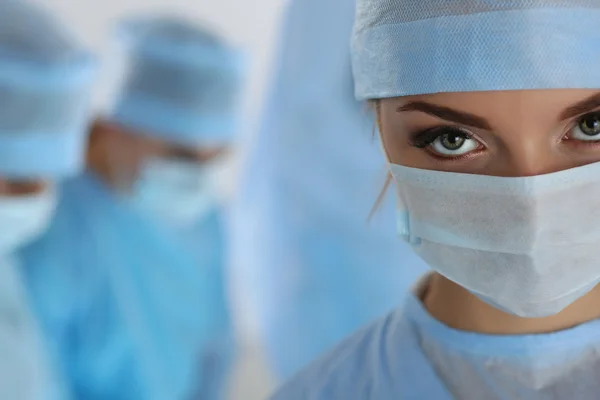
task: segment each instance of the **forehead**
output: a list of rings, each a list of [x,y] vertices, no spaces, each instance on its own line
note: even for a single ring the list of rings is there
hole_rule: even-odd
[[[530,117],[559,117],[561,113],[570,107],[599,93],[600,89],[553,89],[549,90],[531,90],[480,92],[446,93],[402,97],[383,100],[382,105],[387,108],[396,109],[411,102],[425,102],[475,114],[492,120],[496,117],[502,118],[523,115]]]

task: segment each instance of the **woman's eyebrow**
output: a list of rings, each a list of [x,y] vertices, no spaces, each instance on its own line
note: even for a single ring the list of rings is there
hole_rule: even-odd
[[[562,112],[560,116],[560,120],[564,120],[572,118],[592,111],[600,106],[600,92],[599,92],[573,105],[568,107]]]
[[[491,130],[491,124],[484,118],[476,115],[446,107],[433,104],[421,101],[412,101],[401,106],[396,109],[397,112],[409,112],[416,111],[425,113],[441,119],[457,123],[463,125],[485,130]]]

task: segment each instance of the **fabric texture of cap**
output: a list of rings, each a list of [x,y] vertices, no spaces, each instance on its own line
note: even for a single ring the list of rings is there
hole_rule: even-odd
[[[597,28],[597,22],[600,18],[600,2],[593,0],[509,0],[503,1],[473,0],[358,0],[352,43],[353,68],[356,85],[355,94],[359,100],[448,92],[571,88],[600,88],[600,70],[594,67],[600,60],[600,32]]]
[[[117,40],[124,45],[127,68],[119,95],[109,118],[137,132],[168,141],[193,146],[229,144],[237,131],[238,97],[241,88],[243,65],[241,54],[209,31],[186,20],[165,16],[130,19],[123,22],[117,27]]]
[[[89,119],[91,90],[96,68],[94,57],[80,46],[70,32],[66,31],[60,23],[43,9],[20,0],[3,0],[0,4],[0,107],[0,176],[12,178],[60,178],[77,173],[83,168],[87,128]]]

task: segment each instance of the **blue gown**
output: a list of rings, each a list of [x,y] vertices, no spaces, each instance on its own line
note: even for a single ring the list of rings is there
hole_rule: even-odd
[[[287,8],[273,87],[265,112],[261,129],[248,150],[235,209],[235,272],[246,285],[245,295],[258,322],[256,329],[264,341],[270,363],[279,379],[284,379],[363,324],[387,312],[400,303],[408,286],[426,267],[396,236],[393,190],[389,192],[381,209],[369,224],[368,216],[384,184],[386,167],[379,145],[373,134],[374,121],[366,106],[354,101],[349,45],[354,9],[353,0],[292,0]]]
[[[411,293],[401,307],[350,337],[283,386],[270,400],[420,400],[424,399],[439,400],[463,399],[516,400],[597,399],[600,388],[598,377],[600,369],[600,321],[596,320],[557,333],[525,335],[488,335],[454,330],[435,320],[426,310],[419,299]]]
[[[32,309],[28,291],[24,283],[20,259],[10,256],[0,256],[0,352],[2,356],[0,360],[0,398],[5,399],[34,400],[67,400],[71,398],[66,387],[64,379],[54,367],[48,351],[49,347],[40,328],[35,314]]]
[[[230,349],[226,336],[229,330],[226,320],[223,294],[219,289],[222,285],[223,244],[219,218],[216,214],[205,220],[196,232],[194,252],[188,252],[179,240],[119,202],[99,180],[88,174],[63,184],[58,211],[49,230],[42,238],[22,251],[27,283],[33,296],[33,303],[48,341],[54,344],[52,353],[61,371],[69,380],[76,398],[85,399],[169,400],[186,398],[194,393],[219,392],[204,381],[221,373],[225,361],[219,360],[222,346]]]

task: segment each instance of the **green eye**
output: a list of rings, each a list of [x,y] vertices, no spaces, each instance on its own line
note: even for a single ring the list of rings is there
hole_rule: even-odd
[[[585,141],[589,141],[600,140],[600,113],[591,113],[593,114],[588,114],[580,118],[576,126],[573,130],[572,135],[572,139],[580,140]]]
[[[440,137],[440,144],[446,149],[450,151],[456,151],[460,149],[464,145],[467,140],[466,136],[459,134],[454,133],[450,134],[446,134]]]
[[[458,127],[450,126],[441,126],[426,130],[415,135],[411,138],[410,142],[412,146],[423,149],[440,156],[448,158],[453,158],[464,155],[480,148],[482,145],[480,141],[474,138],[474,135],[468,131]]]
[[[431,143],[430,147],[434,152],[447,157],[463,155],[468,153],[478,148],[479,146],[479,142],[469,137],[464,133],[458,132],[452,132],[450,133],[446,133],[441,135]]]

